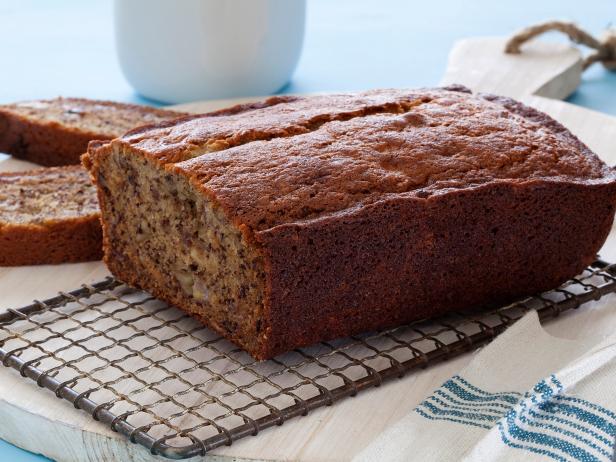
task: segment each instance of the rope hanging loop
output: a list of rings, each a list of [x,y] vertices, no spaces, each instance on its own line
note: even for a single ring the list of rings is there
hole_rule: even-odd
[[[508,41],[505,48],[505,53],[516,54],[521,54],[521,45],[534,38],[547,32],[556,31],[563,33],[569,37],[572,42],[583,45],[595,50],[584,58],[583,65],[584,71],[593,64],[597,62],[602,63],[605,68],[612,71],[616,71],[616,29],[610,28],[606,31],[601,39],[596,38],[575,24],[570,22],[560,21],[549,21],[525,28],[513,35]]]

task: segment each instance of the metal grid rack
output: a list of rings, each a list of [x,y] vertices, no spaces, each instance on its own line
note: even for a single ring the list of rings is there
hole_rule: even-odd
[[[543,321],[616,290],[616,266],[597,260],[579,276],[553,291],[525,299],[505,307],[462,314],[458,313],[437,319],[418,322],[393,329],[322,343],[290,352],[268,361],[258,362],[181,311],[111,278],[17,310],[11,309],[0,317],[0,361],[66,400],[155,454],[178,459],[201,455],[214,448],[234,441],[349,396],[420,367],[454,356],[486,343],[529,310],[536,309]]]

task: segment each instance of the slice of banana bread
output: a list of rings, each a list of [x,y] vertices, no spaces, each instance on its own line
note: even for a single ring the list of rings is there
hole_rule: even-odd
[[[616,174],[566,129],[547,115],[505,98],[476,95],[459,88],[403,92],[398,90],[298,99],[247,110],[240,108],[215,117],[194,117],[138,130],[108,143],[92,143],[85,160],[96,183],[101,204],[106,264],[116,276],[184,309],[260,359],[318,341],[399,324],[473,306],[503,302],[519,296],[553,288],[578,273],[592,261],[611,228],[616,202]],[[381,103],[367,106],[376,93]]]
[[[182,116],[184,113],[130,104],[75,98],[58,98],[50,100],[28,101],[0,106],[0,151],[38,164],[51,166],[79,164],[79,157],[87,150],[88,141],[98,139],[104,140],[114,138],[137,126],[161,121]]]
[[[10,266],[59,263],[97,260],[102,257],[102,236],[100,224],[100,216],[95,188],[92,184],[86,170],[79,166],[43,168],[24,172],[0,173],[0,266]]]

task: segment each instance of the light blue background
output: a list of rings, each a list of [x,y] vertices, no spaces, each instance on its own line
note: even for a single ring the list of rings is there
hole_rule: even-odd
[[[598,35],[611,23],[616,23],[616,3],[611,0],[446,0],[308,0],[307,29],[303,53],[292,81],[282,91],[295,93],[321,91],[352,90],[380,87],[406,87],[429,86],[438,83],[446,65],[447,54],[454,40],[468,36],[489,35],[506,35],[526,25],[552,18],[573,20]],[[139,97],[124,80],[115,57],[112,21],[112,5],[110,0],[0,0],[0,103],[58,96],[81,96],[133,102],[147,102]],[[585,74],[582,86],[571,98],[572,102],[616,115],[616,73],[609,73],[597,64]],[[39,461],[44,459],[0,442],[0,461]]]

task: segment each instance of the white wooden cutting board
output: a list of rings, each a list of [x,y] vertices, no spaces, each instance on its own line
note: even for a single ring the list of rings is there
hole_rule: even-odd
[[[466,364],[472,358],[470,354],[390,383],[292,421],[239,441],[230,447],[218,448],[206,460],[347,460],[362,449],[382,431],[414,408],[420,400]],[[476,91],[499,93],[519,99],[548,113],[563,123],[584,141],[610,165],[616,164],[616,118],[561,102],[552,98],[564,98],[576,88],[580,81],[581,61],[579,53],[568,46],[537,43],[526,46],[522,55],[512,56],[502,54],[503,43],[502,39],[473,39],[460,42],[453,48],[443,84],[462,83]],[[0,437],[19,446],[58,460],[134,460],[143,461],[156,459],[141,447],[130,443],[51,393],[20,377],[15,371],[0,368]],[[108,272],[101,262],[78,264],[0,269],[0,310],[27,304],[33,299],[50,297],[60,290],[68,290],[103,278]],[[606,335],[616,330],[616,296],[614,303],[602,308],[590,305],[550,323],[547,328],[553,334],[569,338]],[[229,101],[194,103],[180,107],[185,110],[202,112],[230,105]],[[614,231],[601,253],[608,260],[616,261],[616,237]],[[27,163],[9,159],[0,163],[0,170],[18,170],[32,166]]]

